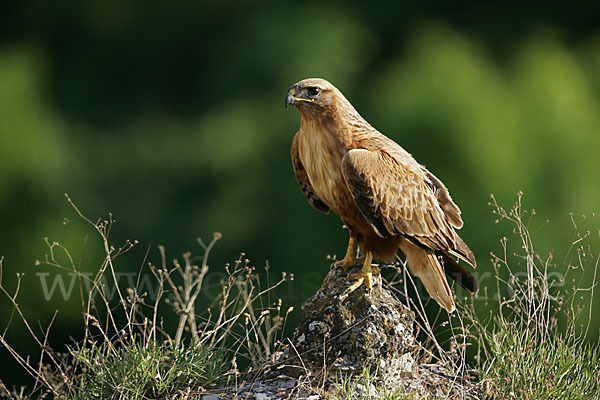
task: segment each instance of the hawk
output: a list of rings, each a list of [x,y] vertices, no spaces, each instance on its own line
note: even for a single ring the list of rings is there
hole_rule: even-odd
[[[373,259],[389,263],[393,262],[399,249],[404,253],[411,272],[420,278],[430,296],[449,312],[455,311],[454,299],[444,272],[471,293],[478,291],[478,282],[454,257],[476,268],[475,256],[455,230],[463,226],[460,209],[453,201],[445,185],[399,145],[372,127],[355,109],[339,90],[326,80],[313,78],[303,80],[291,86],[285,100],[285,106],[294,105],[301,117],[300,128],[292,142],[291,154],[295,175],[301,190],[310,204],[319,211],[327,213],[331,210],[338,214],[348,229],[350,236],[346,254],[336,265],[346,269],[358,263],[363,263],[360,272],[348,275],[347,279],[354,281],[348,289],[348,294],[364,283],[367,293],[371,291],[373,274],[378,272],[372,265]],[[358,245],[365,258],[356,259]]]

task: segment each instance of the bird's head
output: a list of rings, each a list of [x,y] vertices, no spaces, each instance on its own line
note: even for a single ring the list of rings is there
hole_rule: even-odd
[[[337,89],[330,83],[324,79],[316,78],[308,78],[300,81],[291,86],[285,100],[285,106],[292,105],[296,107],[301,113],[305,112],[312,113],[323,113],[331,110],[341,95]]]

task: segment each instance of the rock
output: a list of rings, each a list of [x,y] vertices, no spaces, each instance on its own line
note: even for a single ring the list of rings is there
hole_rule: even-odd
[[[339,383],[342,376],[350,377],[355,397],[377,399],[378,393],[384,398],[384,393],[397,393],[432,399],[464,399],[469,400],[481,398],[474,386],[458,377],[441,364],[419,364],[419,351],[421,347],[414,336],[415,314],[396,298],[392,291],[384,287],[380,276],[374,276],[374,287],[368,295],[363,285],[345,297],[346,290],[350,284],[345,278],[348,273],[357,272],[360,266],[355,266],[348,272],[335,267],[329,271],[320,289],[303,304],[303,320],[295,330],[288,346],[263,363],[261,367],[249,373],[246,383],[226,391],[223,399],[239,398],[280,400],[284,399],[315,400],[325,398],[339,398]],[[363,373],[368,373],[371,378],[369,382],[364,382]]]
[[[392,360],[402,360],[402,372],[412,373],[412,366],[407,368],[407,356],[412,360],[412,353],[415,349],[415,340],[413,333],[414,314],[395,297],[390,290],[382,289],[381,276],[374,277],[374,286],[370,294],[365,294],[365,287],[359,287],[342,300],[343,295],[350,283],[343,278],[347,275],[338,269],[330,270],[319,290],[305,302],[302,308],[303,321],[296,329],[292,340],[295,355],[305,367],[317,371],[325,366],[333,375],[337,372],[362,372],[363,368],[368,368],[373,372],[377,371],[380,376],[384,376],[393,371],[396,376],[398,363]],[[356,266],[351,272],[358,270],[361,266]]]

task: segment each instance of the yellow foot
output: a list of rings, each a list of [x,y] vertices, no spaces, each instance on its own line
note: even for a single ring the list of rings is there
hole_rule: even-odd
[[[345,269],[350,267],[356,264],[356,259],[348,259],[344,258],[344,259],[336,261],[333,263],[333,267],[336,268],[340,268]]]
[[[354,291],[358,288],[364,283],[367,294],[368,293],[369,295],[373,286],[373,275],[379,274],[379,268],[371,266],[372,260],[372,253],[368,252],[364,258],[363,266],[359,272],[348,275],[345,279],[349,281],[354,281],[344,292],[340,297],[341,301],[348,297],[348,295]]]
[[[346,259],[339,260],[333,263],[333,267],[336,268],[341,268],[343,272],[344,271],[345,271],[356,265],[362,265],[364,262],[364,256],[361,257]]]
[[[340,267],[343,269],[347,269],[361,261],[356,259],[356,248],[357,244],[355,238],[351,236],[348,244],[347,251],[343,259],[333,263],[333,267],[336,268]]]

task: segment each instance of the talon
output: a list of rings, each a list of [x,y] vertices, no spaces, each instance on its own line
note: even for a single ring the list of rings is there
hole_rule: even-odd
[[[336,261],[332,264],[333,268],[339,268],[346,269],[356,264],[354,260],[348,260],[344,258],[344,259]]]
[[[364,262],[364,256],[360,257],[346,260],[346,259],[339,260],[333,263],[333,268],[340,268],[343,270],[347,270],[354,266],[358,265],[362,265]]]
[[[352,293],[355,290],[365,281],[365,277],[359,274],[352,274],[347,277],[346,276],[346,280],[351,280],[356,279],[356,281],[345,290],[348,291],[348,294]],[[365,284],[367,285],[366,281]]]
[[[356,238],[351,236],[348,243],[347,251],[343,259],[333,263],[334,269],[339,267],[343,269],[347,269],[357,263],[356,254]]]
[[[344,292],[340,297],[343,300],[351,293],[359,287],[364,283],[365,284],[366,292],[370,294],[371,290],[373,286],[373,274],[377,275],[379,272],[379,268],[371,266],[372,260],[372,253],[368,251],[365,256],[363,265],[360,271],[356,273],[350,274],[344,279],[349,280],[355,280]]]

